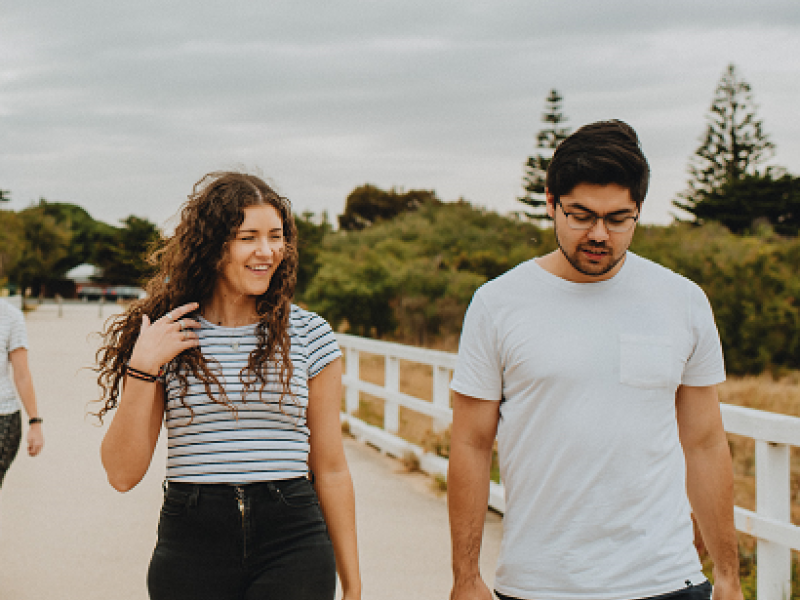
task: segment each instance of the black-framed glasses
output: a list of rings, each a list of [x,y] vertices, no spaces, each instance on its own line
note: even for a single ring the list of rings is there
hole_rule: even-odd
[[[555,204],[560,206],[566,218],[567,224],[570,228],[577,230],[588,230],[593,229],[598,220],[602,220],[605,227],[609,232],[618,233],[628,232],[638,220],[639,214],[633,215],[625,213],[613,213],[602,216],[592,212],[583,210],[567,212],[564,208],[559,199],[556,199]]]

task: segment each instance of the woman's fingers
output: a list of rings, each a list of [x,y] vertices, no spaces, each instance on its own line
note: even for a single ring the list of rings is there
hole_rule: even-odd
[[[198,309],[200,305],[196,302],[191,302],[174,308],[165,314],[162,318],[169,322],[175,322],[181,319],[181,317],[189,313]]]
[[[157,370],[180,353],[185,350],[199,345],[199,338],[194,329],[201,326],[196,320],[190,317],[181,318],[187,314],[197,310],[200,305],[196,302],[191,302],[173,309],[152,323],[148,315],[142,315],[142,325],[140,335],[134,347],[131,359],[131,366],[150,372]]]

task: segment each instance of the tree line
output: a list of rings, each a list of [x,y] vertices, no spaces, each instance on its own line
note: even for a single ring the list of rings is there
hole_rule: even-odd
[[[94,219],[79,205],[41,200],[18,212],[0,209],[0,285],[8,285],[16,291],[27,292],[35,296],[62,293],[65,288],[64,276],[70,269],[86,262],[101,268],[104,274],[103,281],[109,284],[136,286],[153,271],[146,259],[148,252],[160,239],[159,228],[147,219],[132,215],[122,220],[120,226],[113,226]],[[8,192],[2,195],[3,201],[8,199]]]
[[[503,216],[462,200],[444,203],[431,191],[384,191],[374,186],[360,186],[350,196],[336,231],[326,218],[307,213],[295,216],[300,238],[300,268],[296,301],[325,316],[337,330],[420,345],[455,348],[468,303],[477,287],[524,261],[556,249],[552,228],[518,215]],[[631,250],[697,282],[705,290],[714,309],[730,374],[742,374],[798,368],[800,357],[800,238],[780,235],[766,223],[752,233],[737,235],[720,224],[708,223],[701,226],[677,222],[669,226],[639,226]],[[118,228],[93,220],[83,208],[72,205],[42,201],[17,213],[0,210],[0,258],[3,276],[20,286],[27,285],[36,290],[83,261],[103,266],[110,281],[122,284],[141,284],[151,268],[145,258],[160,238],[156,225],[138,217],[127,217]],[[365,227],[361,211],[365,202],[384,207],[386,216]]]

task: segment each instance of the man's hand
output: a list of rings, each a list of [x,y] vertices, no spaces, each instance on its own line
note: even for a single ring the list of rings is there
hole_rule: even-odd
[[[712,600],[743,600],[743,596],[740,585],[738,574],[727,577],[720,576],[715,573],[713,589]]]

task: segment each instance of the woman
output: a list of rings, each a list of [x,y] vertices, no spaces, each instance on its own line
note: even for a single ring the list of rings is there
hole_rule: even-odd
[[[22,432],[20,399],[29,419],[29,427],[27,435],[27,449],[30,456],[37,456],[43,447],[44,442],[41,419],[38,412],[34,388],[28,362],[27,339],[24,317],[22,312],[5,301],[0,300],[0,365],[0,486],[19,449],[21,442]],[[9,363],[13,371],[13,381],[9,374]]]
[[[167,480],[156,545],[147,576],[152,600],[333,599],[337,568],[345,600],[360,599],[353,486],[342,447],[339,414],[341,398],[341,355],[330,327],[321,317],[291,304],[297,273],[297,235],[289,202],[255,176],[233,173],[214,173],[199,181],[182,210],[180,223],[158,256],[159,273],[148,283],[148,294],[109,325],[98,358],[104,404],[99,417],[116,408],[117,412],[102,441],[101,457],[112,487],[123,492],[137,485],[149,467],[163,420],[168,432]]]

